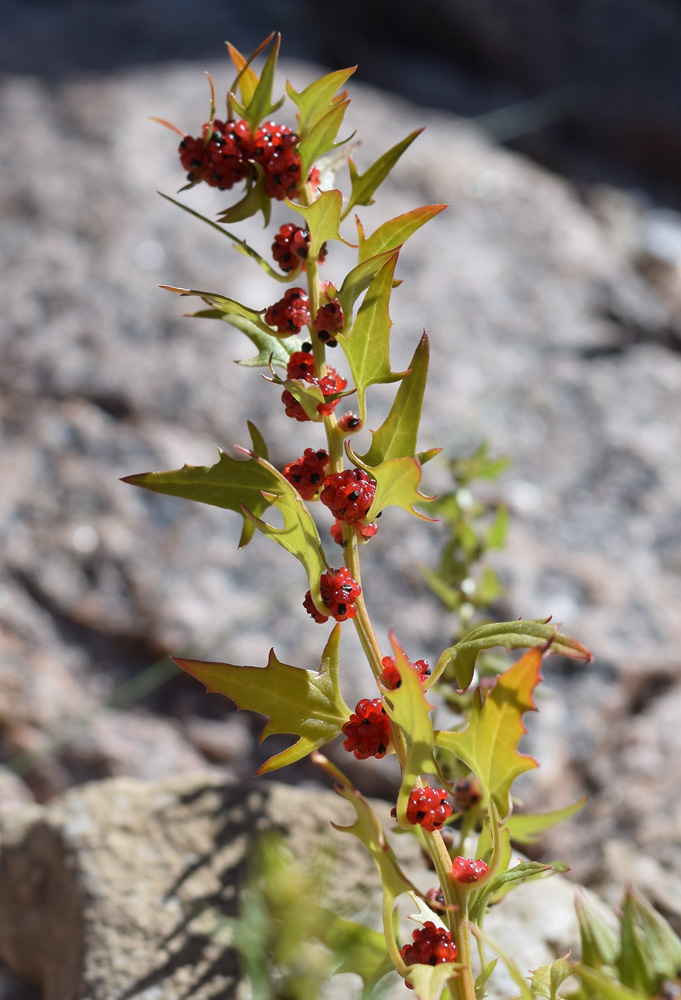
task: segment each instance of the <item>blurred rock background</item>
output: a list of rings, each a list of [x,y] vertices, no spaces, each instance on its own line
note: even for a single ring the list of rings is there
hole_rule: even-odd
[[[157,289],[159,283],[212,288],[261,308],[273,294],[264,277],[219,236],[156,196],[156,189],[173,195],[182,182],[173,136],[147,120],[157,114],[194,133],[207,115],[206,68],[222,93],[232,80],[220,47],[226,37],[246,51],[275,27],[284,34],[282,75],[301,85],[321,69],[359,63],[348,122],[363,141],[355,156],[361,169],[416,126],[429,126],[361,217],[367,229],[418,204],[447,201],[451,207],[404,248],[393,309],[394,364],[405,366],[424,325],[432,336],[433,366],[421,440],[452,455],[470,452],[484,439],[514,462],[496,491],[513,512],[509,547],[493,560],[509,589],[500,616],[553,616],[596,654],[589,668],[549,661],[539,715],[531,720],[527,747],[543,764],[522,789],[526,806],[559,806],[587,791],[593,798],[579,817],[547,838],[544,851],[565,856],[578,877],[616,898],[625,877],[637,879],[668,916],[681,916],[681,814],[679,805],[681,585],[681,85],[681,10],[673,0],[596,0],[574,5],[538,0],[451,2],[343,4],[342,11],[312,3],[23,2],[8,0],[0,46],[0,171],[2,312],[0,316],[0,539],[0,794],[5,810],[50,800],[74,784],[117,774],[155,779],[209,765],[236,779],[248,777],[277,744],[257,746],[258,723],[172,671],[168,652],[264,665],[271,644],[286,661],[314,668],[325,632],[301,611],[302,581],[297,564],[259,538],[239,554],[237,519],[225,512],[134,491],[117,480],[132,473],[214,461],[216,449],[246,441],[246,416],[260,428],[280,464],[300,454],[272,389],[255,372],[233,366],[250,348],[236,330],[180,316],[191,303]],[[454,626],[423,586],[419,566],[435,564],[443,532],[391,511],[366,552],[365,588],[382,640],[395,622],[410,654],[437,658]],[[348,702],[368,694],[348,628],[343,662]],[[207,215],[225,206],[226,197],[198,188],[181,197]],[[390,795],[389,771],[366,767],[360,781]],[[271,242],[256,222],[242,232],[265,255]],[[343,275],[344,257],[334,249],[326,266],[330,278]],[[300,784],[315,777],[304,764],[287,778]],[[446,477],[433,467],[425,486],[446,487]]]

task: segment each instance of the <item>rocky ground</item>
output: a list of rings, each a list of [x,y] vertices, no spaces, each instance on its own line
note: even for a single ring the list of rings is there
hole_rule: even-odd
[[[0,481],[0,738],[3,808],[53,800],[73,784],[119,774],[158,780],[208,765],[238,781],[250,776],[264,757],[253,736],[260,728],[187,680],[169,676],[169,651],[263,665],[273,642],[281,658],[308,668],[318,664],[322,630],[304,615],[298,565],[260,539],[238,553],[239,520],[226,513],[136,491],[117,480],[132,473],[214,461],[216,448],[246,441],[245,417],[257,423],[278,463],[292,459],[286,423],[270,388],[255,372],[233,366],[250,346],[234,330],[181,316],[187,303],[155,288],[160,283],[211,288],[264,308],[271,291],[255,268],[216,234],[154,195],[157,189],[173,195],[181,181],[171,135],[147,120],[151,113],[194,129],[206,112],[205,67],[224,89],[225,66],[200,63],[125,70],[49,84],[29,76],[4,78],[0,95],[1,131],[13,137],[0,148],[0,254],[3,288],[0,427],[5,474]],[[419,125],[428,125],[372,208],[360,212],[367,229],[417,204],[447,201],[451,207],[406,246],[393,308],[395,366],[405,365],[424,325],[432,337],[433,361],[422,441],[456,455],[485,439],[514,463],[498,489],[514,515],[508,549],[495,559],[509,590],[502,612],[509,617],[553,616],[595,652],[593,666],[552,663],[527,743],[543,764],[522,792],[527,805],[559,806],[588,790],[592,798],[580,817],[549,838],[545,849],[571,862],[575,876],[617,896],[624,878],[637,879],[668,915],[681,917],[679,776],[681,497],[681,217],[622,190],[600,186],[581,190],[504,150],[450,114],[425,111],[382,93],[355,86],[349,124],[364,139],[356,155],[360,167]],[[382,641],[396,621],[408,652],[433,659],[447,643],[453,626],[421,584],[420,564],[435,562],[441,535],[406,515],[389,513],[367,551],[365,589]],[[346,701],[367,694],[351,636],[343,646]],[[182,197],[202,212],[217,212],[225,200],[199,188]],[[310,80],[310,66],[284,65],[294,82]],[[256,225],[243,231],[264,253],[269,242]],[[393,780],[372,770],[367,782],[380,794]],[[343,274],[340,253],[327,264],[329,277]],[[302,767],[290,780],[308,780],[310,770]]]

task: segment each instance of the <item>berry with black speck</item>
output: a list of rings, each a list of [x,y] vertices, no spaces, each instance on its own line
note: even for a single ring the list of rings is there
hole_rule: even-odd
[[[243,180],[252,174],[252,168],[247,159],[249,130],[246,122],[242,120],[223,122],[217,119],[202,126],[202,139],[185,136],[179,145],[179,154],[182,165],[188,171],[187,178],[192,184],[204,180],[208,185],[224,190],[231,189],[235,183]]]
[[[352,527],[357,538],[360,543],[367,541],[377,533],[379,527],[374,523],[365,525],[358,522]],[[342,522],[336,519],[330,530],[331,538],[339,545],[344,546],[342,527]]]
[[[333,335],[342,331],[344,327],[345,321],[343,312],[340,303],[336,298],[325,304],[320,307],[313,321],[313,325],[320,340],[330,346],[337,346],[337,341]]]
[[[283,475],[296,489],[302,498],[306,500],[313,500],[317,498],[329,465],[329,456],[325,450],[321,449],[316,451],[311,448],[306,448],[303,455],[299,459],[284,466]]]
[[[317,410],[320,415],[327,416],[333,413],[338,403],[338,399],[333,400],[326,398],[343,391],[347,386],[347,379],[337,373],[333,367],[326,365],[326,375],[319,380],[319,386],[325,398],[325,402],[317,404]]]
[[[458,779],[455,783],[452,792],[454,803],[457,810],[461,812],[467,811],[479,805],[482,800],[482,791],[478,780],[474,777]]]
[[[455,962],[457,958],[457,948],[451,937],[450,933],[445,927],[437,927],[433,921],[426,921],[422,928],[415,929],[412,934],[413,942],[405,946],[400,950],[400,954],[406,965],[422,964],[434,966],[442,963]]]
[[[463,884],[471,884],[478,881],[488,873],[488,865],[482,859],[467,859],[457,855],[452,862],[451,876],[457,882]]]
[[[313,618],[315,622],[322,624],[328,621],[328,616],[319,612],[311,597],[311,593],[308,589],[303,602],[303,606],[309,615]]]
[[[406,813],[408,821],[413,825],[419,825],[428,832],[433,832],[440,829],[452,813],[452,808],[448,800],[447,793],[444,788],[435,789],[427,787],[415,788],[410,792]]]
[[[302,288],[294,287],[287,290],[282,298],[269,307],[265,312],[265,323],[276,328],[279,333],[287,335],[299,332],[301,328],[310,322],[309,303],[308,295]]]
[[[357,704],[354,712],[343,726],[342,731],[345,737],[343,744],[345,750],[353,753],[357,759],[366,759],[370,757],[382,758],[388,752],[390,745],[390,726],[388,717],[383,706],[382,699],[361,699]]]
[[[348,412],[338,419],[337,423],[339,428],[342,432],[347,434],[356,432],[361,429],[362,423],[361,419],[355,414],[351,412]]]
[[[353,469],[327,475],[320,498],[336,517],[348,524],[354,524],[366,517],[374,499],[376,487],[375,481],[362,469]]]
[[[283,272],[289,273],[302,267],[308,255],[310,243],[310,232],[292,223],[288,223],[281,226],[274,239],[272,246],[273,258]]]
[[[328,610],[328,616],[324,617],[316,608],[308,590],[303,603],[305,608],[314,619],[319,622],[326,621],[328,617],[332,617],[337,621],[341,622],[355,617],[357,610],[355,602],[361,593],[361,587],[352,577],[346,566],[339,569],[330,569],[320,576],[320,594],[323,603]]]
[[[313,356],[310,352],[304,350],[293,352],[290,356],[287,365],[287,379],[296,379],[308,382],[313,382],[317,381],[315,375],[315,364]]]
[[[286,417],[287,416],[300,422],[305,422],[311,420],[305,411],[303,407],[300,403],[289,390],[284,390],[281,395],[281,399],[284,404]]]
[[[401,685],[401,678],[396,666],[395,658],[391,656],[385,656],[382,660],[382,681],[386,688],[393,690],[397,688]],[[430,667],[427,661],[421,659],[414,662],[408,661],[409,665],[418,673],[419,680],[423,683],[431,672]]]

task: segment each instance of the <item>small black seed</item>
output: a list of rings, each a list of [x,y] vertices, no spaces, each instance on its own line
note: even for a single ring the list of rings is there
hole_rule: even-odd
[[[347,607],[347,605],[343,603],[339,603],[337,607],[337,613],[340,615],[345,615]]]
[[[347,498],[350,502],[354,502],[359,499],[360,494],[358,490],[354,490],[349,494],[348,494]]]

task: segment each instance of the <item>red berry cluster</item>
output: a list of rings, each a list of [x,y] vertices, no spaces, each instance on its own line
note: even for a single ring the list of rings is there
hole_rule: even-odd
[[[457,948],[451,937],[450,932],[442,927],[438,927],[431,921],[426,921],[422,929],[418,928],[412,932],[413,943],[406,945],[400,950],[400,954],[406,965],[423,964],[434,966],[441,963],[457,961]]]
[[[376,488],[376,482],[363,469],[352,469],[328,475],[325,480],[324,487],[320,499],[332,512],[336,518],[348,524],[355,524],[366,516],[373,502]]]
[[[467,859],[460,856],[453,858],[451,874],[453,879],[458,882],[464,884],[474,883],[486,875],[488,871],[488,866],[482,859]]]
[[[386,688],[393,690],[400,687],[401,681],[399,671],[397,670],[395,658],[390,656],[385,656],[382,660],[382,681]],[[412,662],[408,661],[410,667],[416,671],[422,684],[431,672],[428,662],[422,659]]]
[[[357,612],[355,603],[361,592],[361,587],[352,577],[346,566],[336,570],[330,570],[320,576],[320,592],[323,604],[328,608],[329,614],[325,615],[319,612],[312,600],[310,590],[306,593],[303,605],[308,614],[318,623],[325,623],[331,617],[340,622],[354,618]]]
[[[433,789],[428,787],[412,789],[409,798],[406,813],[408,821],[414,825],[419,825],[427,831],[432,832],[441,828],[452,813],[452,808],[448,800],[447,793],[444,788]]]
[[[188,180],[194,183],[202,180],[220,189],[229,189],[237,182],[254,175],[254,164],[259,164],[263,171],[265,192],[270,197],[279,200],[297,195],[301,182],[301,161],[296,149],[300,137],[289,128],[271,121],[263,123],[251,137],[249,125],[243,120],[223,122],[217,119],[203,125],[201,138],[185,136],[179,146],[180,161],[188,173]]]
[[[281,226],[272,245],[272,252],[274,260],[284,272],[289,273],[298,270],[304,263],[308,255],[310,243],[310,232],[292,223],[288,223]],[[320,250],[318,261],[322,263],[327,255],[326,244],[323,244]]]
[[[268,308],[265,313],[265,322],[270,326],[275,326],[278,332],[286,335],[298,333],[302,327],[310,323],[309,298],[304,289],[298,287],[288,288],[282,298]]]
[[[375,523],[373,524],[363,525],[357,522],[353,527],[358,540],[367,540],[377,533],[378,527]],[[335,519],[334,523],[331,527],[330,532],[332,539],[339,545],[344,546],[342,523],[339,519]]]
[[[457,780],[453,787],[453,797],[455,806],[458,811],[467,811],[478,805],[482,799],[482,792],[479,783],[476,778],[463,778]]]
[[[320,307],[313,321],[313,325],[318,335],[319,340],[325,343],[330,347],[337,347],[337,341],[333,335],[342,331],[345,323],[344,315],[339,301],[335,299]]]
[[[283,475],[289,482],[293,484],[302,498],[306,500],[316,499],[318,493],[329,465],[329,456],[324,449],[316,451],[311,448],[306,448],[302,457],[284,466]]]
[[[180,160],[184,169],[188,171],[187,178],[192,183],[204,181],[209,185],[225,191],[251,174],[252,168],[248,161],[250,140],[250,132],[248,124],[242,120],[223,122],[217,119],[202,126],[202,138],[185,136],[179,145]]]
[[[342,731],[345,737],[343,744],[345,750],[353,753],[357,759],[366,759],[370,757],[382,758],[387,752],[390,744],[390,727],[389,720],[382,703],[382,698],[363,699],[358,702],[354,712],[343,726]]]
[[[278,200],[295,196],[301,183],[301,160],[295,149],[299,140],[298,135],[285,125],[280,125],[273,121],[267,121],[260,126],[254,135],[251,147],[251,158],[263,168],[265,177],[264,183],[265,191],[269,196]]]
[[[317,404],[317,412],[322,416],[329,415],[334,411],[338,401],[328,398],[335,394],[344,390],[347,386],[347,381],[343,376],[339,375],[333,367],[326,365],[326,375],[319,379],[315,377],[314,371],[315,367],[310,344],[305,344],[303,350],[295,352],[290,356],[287,366],[287,377],[318,385],[325,398],[323,402]],[[301,405],[289,390],[284,390],[281,397],[286,409],[286,415],[302,422],[310,419]]]

